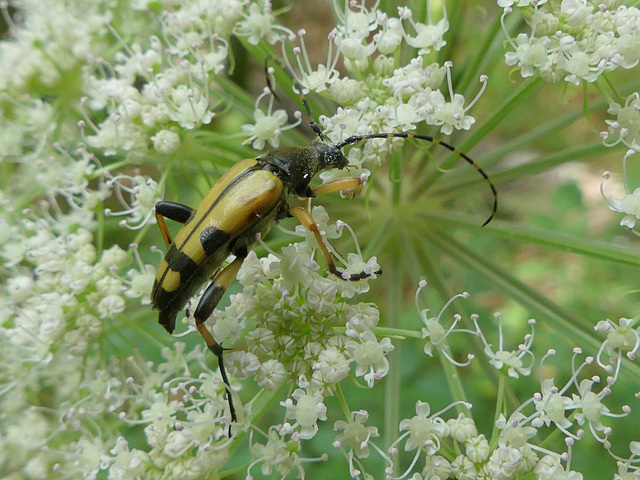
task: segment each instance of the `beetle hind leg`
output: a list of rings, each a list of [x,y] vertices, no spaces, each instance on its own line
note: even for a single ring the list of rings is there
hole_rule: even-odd
[[[190,207],[179,203],[163,201],[158,201],[155,206],[155,214],[157,222],[167,248],[174,242],[164,220],[166,218],[184,224],[189,220],[194,210]]]
[[[289,213],[293,216],[297,217],[303,226],[308,230],[313,233],[326,261],[328,271],[342,280],[351,281],[358,281],[370,277],[371,274],[363,271],[355,274],[346,274],[338,269],[335,264],[333,257],[326,245],[319,231],[317,223],[310,212],[303,208],[297,207],[293,207],[289,209]],[[380,270],[374,273],[379,276],[383,271]]]
[[[243,252],[238,254],[235,260],[216,275],[211,283],[206,289],[195,311],[194,316],[198,331],[203,338],[209,350],[217,357],[221,376],[224,384],[232,422],[236,422],[237,418],[232,396],[226,371],[224,367],[223,356],[224,349],[213,337],[209,331],[205,326],[204,323],[214,310],[232,281],[235,279],[239,269],[247,254],[246,249]],[[229,437],[231,437],[231,426],[229,426]]]

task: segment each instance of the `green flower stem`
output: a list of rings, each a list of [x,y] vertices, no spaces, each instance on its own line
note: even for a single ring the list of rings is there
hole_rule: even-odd
[[[498,185],[521,179],[527,176],[534,175],[546,172],[552,168],[563,164],[588,158],[600,158],[610,152],[600,141],[589,145],[572,148],[568,148],[554,154],[545,155],[541,160],[533,161],[497,172],[490,174],[491,181]],[[460,191],[465,191],[475,188],[488,188],[485,180],[478,176],[475,178],[436,190],[438,194],[459,195]]]
[[[388,354],[389,370],[385,383],[384,424],[385,445],[391,445],[397,436],[399,421],[401,377],[402,342],[396,342],[394,350]],[[394,329],[399,326],[402,303],[402,279],[398,252],[394,250],[390,256],[397,261],[391,261],[387,273],[388,298],[387,311],[385,317],[390,328]]]
[[[100,178],[107,172],[111,172],[118,171],[120,168],[128,166],[131,164],[131,161],[127,159],[123,159],[103,166],[92,171],[88,178],[93,179]]]
[[[447,3],[447,18],[449,25],[448,32],[452,35],[447,39],[447,43],[437,53],[437,62],[442,65],[446,61],[454,57],[452,53],[454,46],[459,42],[455,35],[460,31],[462,22],[465,22],[465,16],[457,13],[458,12],[463,12],[468,6],[468,2],[460,0],[454,0]],[[440,17],[434,17],[433,20],[437,22]]]
[[[160,340],[158,335],[150,332],[158,331],[158,325],[154,322],[152,323],[153,329],[148,328],[150,323],[144,321],[149,319],[147,312],[143,310],[140,315],[135,316],[138,318],[131,318],[127,325],[131,329],[135,330],[137,334],[145,338],[159,349],[166,347],[169,342],[171,345],[171,336],[163,335],[163,338],[167,339],[166,343]],[[119,336],[133,347],[137,347],[135,342],[125,335],[121,328],[116,327],[109,330]]]
[[[497,443],[497,438],[499,434],[500,430],[496,427],[496,423],[500,415],[501,414],[505,413],[505,387],[506,383],[504,374],[498,373],[498,390],[496,396],[496,407],[494,415],[493,427],[490,442],[489,440],[490,445],[494,448]]]
[[[95,241],[96,251],[99,258],[104,248],[104,240],[105,222],[104,209],[103,202],[99,202],[99,207],[96,213],[96,219],[98,223]]]
[[[556,230],[551,231],[522,226],[499,220],[493,220],[488,226],[480,227],[481,221],[458,214],[449,212],[433,211],[422,212],[421,216],[428,221],[442,226],[446,231],[453,227],[460,227],[471,230],[481,230],[496,235],[502,238],[514,240],[522,240],[527,242],[586,256],[592,258],[600,259],[624,265],[640,267],[640,254],[638,250],[604,242],[595,241],[585,237],[572,235],[560,232]]]
[[[346,421],[349,421],[351,415],[351,411],[349,407],[348,403],[343,390],[339,382],[336,386],[336,391],[337,397],[341,407]]]
[[[480,47],[476,49],[474,55],[464,63],[464,72],[461,78],[455,86],[456,90],[466,98],[470,96],[473,88],[477,89],[477,83],[481,72],[492,71],[495,64],[502,59],[503,51],[503,38],[500,20],[500,16],[496,15],[495,20],[490,29],[486,34]],[[508,23],[512,19],[509,16]]]
[[[404,340],[410,338],[421,339],[422,335],[421,331],[417,330],[412,330],[395,328],[383,327],[376,327],[372,329],[375,334],[380,337],[388,337],[400,340]],[[340,327],[341,329],[346,330],[346,327]]]

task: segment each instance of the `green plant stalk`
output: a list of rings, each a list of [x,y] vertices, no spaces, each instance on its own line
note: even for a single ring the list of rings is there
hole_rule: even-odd
[[[399,422],[401,377],[401,362],[402,342],[395,342],[394,349],[388,354],[389,370],[385,384],[384,425],[385,436],[384,441],[387,446],[392,444],[397,435]],[[390,328],[395,329],[399,327],[402,292],[402,285],[399,262],[392,261],[385,275],[388,275],[388,299],[386,315],[387,323]],[[391,258],[398,259],[397,251],[394,251]]]
[[[542,159],[528,162],[524,164],[510,168],[504,169],[499,172],[492,172],[490,175],[491,180],[497,185],[519,180],[527,176],[544,173],[557,166],[567,163],[589,158],[598,158],[611,152],[599,142],[588,145],[572,148],[568,148],[557,153],[545,155]],[[448,196],[459,195],[461,191],[482,188],[488,189],[486,181],[480,177],[476,177],[468,180],[450,184],[437,190],[433,190],[434,194],[447,194]]]
[[[603,242],[597,241],[560,232],[556,230],[551,231],[522,226],[499,220],[494,220],[488,225],[482,228],[480,222],[467,216],[451,212],[437,211],[421,212],[422,217],[431,224],[435,224],[447,232],[453,227],[460,227],[468,230],[483,231],[508,240],[521,240],[534,244],[569,252],[591,258],[599,259],[634,267],[640,267],[640,252],[634,249]]]
[[[465,62],[464,67],[464,72],[456,87],[456,89],[466,97],[470,96],[471,82],[478,79],[479,72],[492,70],[489,66],[495,64],[502,49],[495,46],[502,40],[500,16],[497,14],[495,20],[490,29],[486,34],[482,43],[471,59]],[[511,19],[512,18],[508,18],[508,23]],[[512,21],[509,23],[516,23]]]
[[[489,442],[494,448],[497,443],[496,439],[499,433],[499,429],[496,427],[496,423],[500,415],[504,413],[505,397],[505,387],[506,383],[504,374],[499,373],[498,378],[498,389],[496,397],[496,407],[494,415],[493,427],[490,441]]]

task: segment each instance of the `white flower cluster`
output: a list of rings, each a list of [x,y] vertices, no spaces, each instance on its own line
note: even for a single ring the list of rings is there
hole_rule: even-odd
[[[538,74],[545,80],[552,83],[564,81],[579,85],[581,81],[595,82],[603,73],[621,68],[628,69],[635,67],[640,60],[640,9],[634,6],[625,6],[621,0],[609,0],[604,2],[589,0],[498,0],[498,6],[503,8],[503,29],[513,50],[505,55],[506,64],[519,69],[522,76],[527,77]],[[512,12],[515,6],[526,19],[531,32],[518,34],[515,40],[511,37],[504,23],[504,17]]]
[[[241,2],[211,2],[187,1],[167,10],[162,18],[161,36],[151,35],[145,45],[134,43],[115,56],[115,65],[97,57],[92,68],[84,71],[85,96],[83,102],[86,119],[80,126],[90,128],[85,138],[88,145],[107,156],[128,152],[133,160],[147,155],[147,148],[151,144],[157,153],[172,154],[180,147],[180,129],[191,130],[212,120],[215,108],[221,101],[211,99],[211,78],[225,70],[228,54],[228,43],[224,36],[241,17]],[[104,112],[104,120],[95,124],[92,119],[98,112]],[[110,25],[109,32],[118,39],[120,34]]]
[[[398,7],[398,17],[390,17],[379,9],[377,1],[370,9],[362,2],[344,2],[344,8],[333,2],[339,23],[329,36],[329,50],[326,65],[311,66],[304,41],[305,31],[301,30],[297,33],[299,44],[293,50],[296,68],[292,64],[286,47],[292,35],[281,37],[283,58],[295,79],[305,92],[323,93],[342,106],[333,117],[321,116],[320,120],[328,139],[335,144],[351,135],[414,130],[420,124],[438,126],[443,134],[450,134],[455,130],[468,130],[476,120],[467,113],[485,89],[487,80],[483,75],[481,79],[482,87],[476,98],[468,103],[462,95],[454,93],[451,80],[451,61],[441,65],[434,62],[435,54],[447,43],[442,39],[448,28],[446,13],[440,21],[423,23],[414,20],[412,11],[406,6]],[[378,165],[381,157],[403,141],[382,139],[369,141],[360,149],[352,149],[348,156],[351,167],[348,173],[338,171],[324,172],[321,176],[325,182],[343,175],[358,176],[369,172],[361,167],[366,161]],[[276,124],[272,115],[261,112],[255,115],[256,124],[244,127],[256,149],[268,142],[275,147],[282,123]],[[400,64],[401,52],[408,46],[418,50],[418,54],[405,65]],[[335,67],[341,58],[348,75],[343,77]],[[441,90],[444,86],[449,92],[445,95]],[[430,19],[430,7],[427,1],[427,10]]]
[[[389,339],[378,340],[372,330],[379,322],[379,313],[375,305],[362,303],[351,304],[346,300],[369,290],[368,283],[379,269],[375,257],[365,262],[360,253],[351,254],[342,262],[347,273],[365,272],[371,276],[357,281],[347,281],[325,273],[317,263],[318,247],[312,236],[260,259],[251,251],[236,276],[243,288],[242,292],[231,295],[229,307],[214,312],[211,319],[213,336],[220,342],[232,340],[235,349],[225,355],[225,363],[232,378],[253,377],[259,386],[266,390],[274,390],[284,383],[300,386],[284,404],[287,418],[295,421],[283,425],[279,434],[293,434],[302,439],[311,438],[317,429],[317,421],[326,419],[322,396],[334,395],[337,384],[347,377],[354,364],[356,376],[363,377],[369,388],[386,375],[389,367],[385,354],[393,349]],[[316,206],[311,210],[325,239],[337,239],[344,229],[339,224],[331,223],[323,207]],[[236,341],[248,321],[252,324],[240,342]],[[307,237],[307,230],[299,226],[299,236]]]
[[[29,478],[47,478],[63,464],[69,475],[82,474],[91,479],[100,468],[100,456],[104,451],[101,438],[87,432],[88,424],[102,423],[101,417],[107,415],[111,393],[118,385],[97,363],[96,348],[107,330],[117,327],[119,318],[125,310],[128,297],[148,300],[155,269],[143,263],[134,244],[128,252],[116,245],[99,250],[93,233],[96,229],[95,210],[97,203],[108,198],[109,190],[104,180],[98,182],[98,190],[89,189],[89,178],[94,171],[85,151],[68,170],[63,169],[67,156],[60,155],[55,162],[44,162],[39,172],[47,180],[47,189],[42,189],[50,200],[42,200],[39,209],[16,211],[10,200],[3,195],[0,204],[0,235],[3,245],[0,256],[7,278],[0,295],[0,354],[3,359],[0,402],[2,435],[0,439],[0,463],[9,471],[23,472]],[[95,462],[83,463],[90,451],[96,455]],[[127,269],[125,279],[116,272]],[[60,173],[56,183],[51,183],[55,173]]]
[[[148,156],[150,147],[156,153],[166,155],[176,153],[188,131],[210,123],[225,97],[213,94],[216,77],[225,71],[230,60],[228,40],[231,35],[246,37],[252,45],[263,39],[274,43],[286,29],[275,24],[269,2],[251,3],[238,0],[198,0],[151,2],[155,5],[150,11],[148,1],[135,1],[120,12],[114,6],[95,2],[78,6],[75,1],[25,0],[18,2],[21,23],[13,23],[7,14],[13,38],[0,44],[0,57],[4,60],[0,76],[0,89],[10,93],[13,103],[23,102],[23,91],[38,95],[28,86],[37,84],[45,95],[53,89],[69,90],[74,102],[79,102],[83,118],[78,122],[87,145],[105,156],[120,155],[137,162]],[[12,124],[29,126],[40,131],[51,131],[56,126],[43,113],[32,119],[15,117],[11,111],[0,110],[0,121],[5,114]],[[24,145],[24,132],[16,136],[15,128],[0,130],[0,154],[16,154],[19,145]],[[63,115],[60,121],[70,124],[75,115]],[[109,45],[120,44],[121,51],[114,52]],[[131,34],[135,34],[135,41],[128,41]]]
[[[604,172],[600,188],[601,193],[611,210],[625,214],[619,224],[632,230],[640,219],[640,187],[631,190],[627,174],[627,160],[640,151],[640,95],[637,91],[627,97],[624,106],[614,102],[609,106],[608,113],[616,116],[615,120],[605,120],[609,130],[601,132],[601,137],[605,146],[612,147],[621,143],[628,148],[623,158],[622,164],[624,191],[624,196],[618,198],[604,194],[604,182],[611,176],[610,172]]]
[[[367,412],[352,412],[351,420],[335,422],[334,429],[341,431],[333,445],[345,451],[352,478],[375,478],[365,472],[361,459],[368,458],[372,446],[385,463],[385,478],[418,480],[427,479],[514,479],[529,475],[537,480],[571,479],[580,480],[584,477],[571,469],[572,450],[574,445],[586,436],[585,428],[619,464],[620,478],[632,478],[640,472],[640,449],[636,441],[629,444],[631,454],[627,459],[616,455],[609,440],[614,430],[603,422],[604,418],[626,417],[632,409],[623,405],[621,414],[612,413],[605,403],[619,377],[623,355],[633,360],[640,346],[640,328],[634,328],[636,321],[621,318],[618,324],[608,320],[597,323],[596,329],[607,334],[596,358],[588,356],[578,365],[577,360],[583,353],[578,347],[574,349],[571,364],[572,376],[561,386],[556,386],[554,378],[544,378],[546,360],[557,353],[551,348],[536,367],[541,372],[539,390],[509,414],[501,413],[496,419],[493,434],[487,435],[479,432],[471,411],[471,403],[454,402],[432,415],[430,404],[417,401],[414,416],[402,420],[399,425],[400,434],[385,453],[371,441],[379,435],[375,427],[365,427]],[[425,353],[431,357],[435,349],[456,366],[467,366],[453,360],[447,338],[451,333],[458,332],[477,335],[482,339],[489,364],[499,371],[503,381],[508,376],[515,378],[530,375],[534,364],[532,351],[534,320],[528,321],[533,330],[514,351],[505,349],[500,318],[497,314],[499,341],[495,350],[482,333],[477,316],[472,316],[476,331],[453,328],[461,319],[456,317],[449,328],[440,325],[444,310],[457,298],[468,298],[467,294],[454,296],[434,319],[418,306],[418,296],[427,284],[422,280],[416,293],[416,305],[424,325]],[[416,451],[403,473],[397,474],[392,459],[404,443],[404,452]],[[549,448],[544,438],[555,436],[558,430],[565,439],[566,451],[558,453]],[[597,364],[608,374],[604,385],[599,375],[580,378],[585,369],[592,371]],[[449,419],[442,418],[445,412],[461,404],[469,411]],[[425,455],[424,467],[418,467],[418,459]],[[523,356],[532,358],[529,365],[523,365]]]
[[[604,182],[610,178],[611,174],[609,171],[604,172],[602,181],[600,185],[600,191],[602,196],[612,211],[623,213],[625,214],[621,220],[619,225],[632,229],[636,226],[638,220],[640,220],[640,187],[631,190],[628,183],[626,166],[628,157],[629,158],[636,153],[634,150],[628,150],[623,159],[624,185],[625,193],[621,198],[617,198],[611,195],[606,195],[604,191]]]

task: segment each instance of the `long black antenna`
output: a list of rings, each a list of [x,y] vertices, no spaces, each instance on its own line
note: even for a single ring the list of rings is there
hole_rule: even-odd
[[[482,225],[485,226],[496,216],[498,207],[498,193],[495,185],[486,173],[475,161],[452,145],[431,136],[407,133],[375,133],[377,134],[359,135],[351,136],[335,145],[336,148],[341,149],[346,146],[371,139],[403,138],[408,139],[416,139],[425,141],[440,145],[462,158],[476,169],[489,185],[493,195],[493,205],[492,212]],[[271,80],[269,73],[269,61],[272,60],[280,66],[289,76],[292,79],[295,91],[300,95],[301,102],[309,119],[309,126],[320,139],[321,141],[327,142],[320,128],[313,118],[307,99],[303,91],[304,87],[299,83],[290,67],[284,63],[280,58],[265,57],[265,72],[267,79],[267,86],[276,99],[278,98],[272,87]]]
[[[358,135],[351,136],[335,145],[336,148],[341,149],[348,145],[371,139],[402,138],[417,139],[427,141],[435,144],[440,145],[461,157],[476,169],[488,183],[492,191],[493,197],[493,206],[491,214],[481,226],[485,226],[496,216],[498,207],[498,193],[494,184],[486,173],[477,163],[464,153],[459,150],[455,147],[449,144],[431,136],[407,133],[376,133],[378,134]]]

